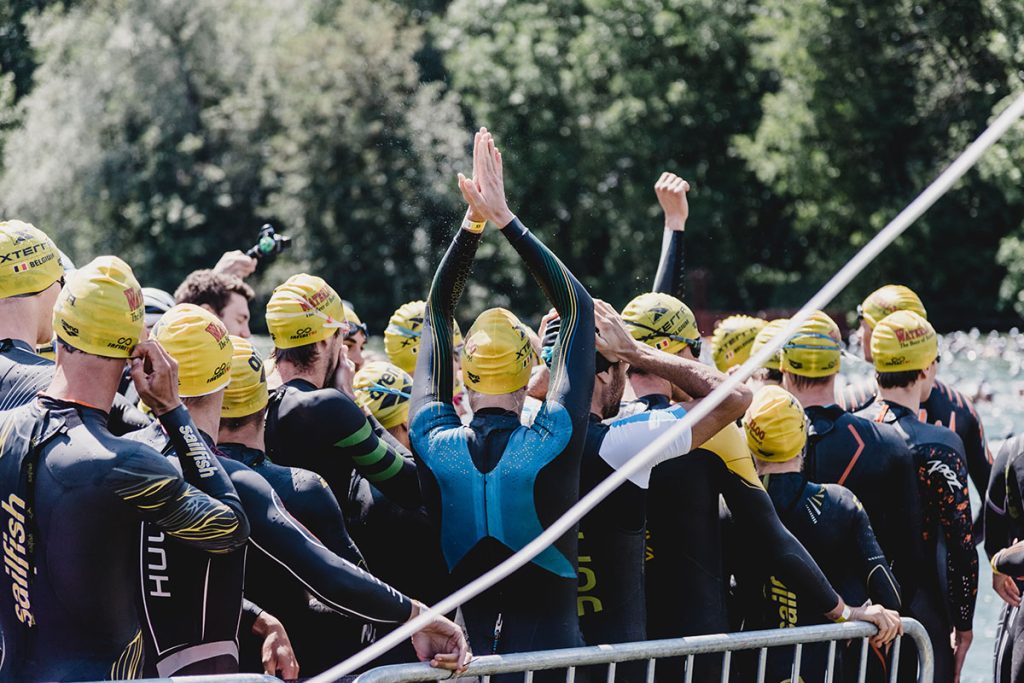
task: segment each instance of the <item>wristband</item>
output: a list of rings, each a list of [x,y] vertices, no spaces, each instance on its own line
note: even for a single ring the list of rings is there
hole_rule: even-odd
[[[990,565],[992,573],[997,576],[1002,574],[996,567],[996,562],[1000,555],[1004,549],[997,552],[990,560]]]
[[[461,229],[477,234],[482,233],[486,225],[486,221],[476,222],[472,221],[468,218],[465,218],[461,226]]]
[[[852,610],[848,604],[844,604],[843,610],[841,614],[835,621],[835,623],[842,623],[847,622],[850,618],[852,614]]]

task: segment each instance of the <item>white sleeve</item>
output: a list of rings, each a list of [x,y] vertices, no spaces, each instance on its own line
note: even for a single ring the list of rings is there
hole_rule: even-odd
[[[676,426],[686,413],[685,409],[679,405],[671,408],[649,411],[616,421],[610,425],[610,429],[602,442],[599,455],[613,469],[618,470],[649,445]],[[628,479],[644,490],[648,488],[651,470],[658,464],[666,460],[686,454],[691,450],[692,436],[690,428],[678,432],[665,448],[661,449],[646,466]]]

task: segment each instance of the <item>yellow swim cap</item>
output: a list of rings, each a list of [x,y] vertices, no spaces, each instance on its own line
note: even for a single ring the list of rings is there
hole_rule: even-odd
[[[762,319],[744,315],[732,315],[721,321],[715,329],[712,338],[712,356],[717,369],[722,373],[732,367],[740,365],[749,359],[754,340],[761,329],[767,325],[767,321]]]
[[[884,318],[894,312],[904,310],[913,311],[927,320],[927,313],[918,295],[906,286],[900,285],[888,284],[876,290],[867,297],[857,309],[858,313],[872,330]]]
[[[668,294],[651,292],[637,296],[623,309],[622,318],[634,339],[660,350],[674,354],[689,346],[696,357],[700,355],[701,339],[694,314],[682,301]]]
[[[53,328],[58,338],[76,349],[97,356],[122,359],[129,358],[144,329],[144,309],[141,289],[130,267],[116,256],[101,256],[69,275],[54,305]]]
[[[425,312],[425,301],[419,300],[405,303],[394,312],[384,333],[385,351],[390,361],[404,371],[411,374],[415,372]],[[463,344],[463,339],[458,324],[454,322],[453,345],[456,354],[460,351]]]
[[[789,318],[780,318],[768,322],[757,334],[754,339],[751,349],[750,356],[756,355],[759,350],[769,342],[789,324]],[[761,366],[773,370],[780,370],[782,353],[781,349]]]
[[[154,327],[150,335],[178,362],[179,392],[181,397],[199,397],[214,393],[228,386],[231,377],[232,357],[232,343],[224,323],[209,311],[193,304],[177,304],[164,314]]]
[[[232,335],[230,339],[233,350],[231,363],[230,382],[225,390],[221,414],[221,418],[240,418],[255,414],[268,405],[269,398],[264,367],[262,357],[247,339]]]
[[[797,331],[782,348],[782,370],[801,377],[814,378],[826,377],[839,372],[842,346],[840,330],[834,321],[824,312],[816,311],[799,327]]]
[[[938,339],[935,331],[929,322],[920,315],[912,311],[903,310],[888,315],[876,325],[871,338],[871,348],[875,370],[879,372],[897,372],[927,369],[938,356]]]
[[[345,315],[341,300],[336,291],[321,278],[303,273],[293,276],[275,289],[267,305],[266,314],[267,325],[276,348],[285,349],[309,345],[328,339],[345,326]]]
[[[348,303],[343,300],[342,303],[344,318],[347,324],[345,334],[346,340],[361,331],[365,337],[369,337],[367,326],[361,320]]]
[[[794,458],[803,451],[807,436],[807,418],[799,401],[792,394],[777,386],[769,385],[762,388],[755,394],[743,420],[749,450],[760,460],[771,462],[783,462]]]
[[[60,258],[60,253],[50,238],[32,225],[18,220],[0,221],[0,299],[25,294],[33,294],[45,290],[65,274]]]
[[[369,410],[382,426],[389,429],[406,422],[409,414],[413,378],[406,372],[392,363],[381,361],[374,361],[367,364],[356,373],[353,380],[357,404],[361,407]]]
[[[462,376],[467,387],[482,394],[497,395],[514,392],[526,386],[529,380],[536,358],[527,329],[514,314],[503,308],[493,308],[485,311],[479,316],[470,329],[462,353]]]

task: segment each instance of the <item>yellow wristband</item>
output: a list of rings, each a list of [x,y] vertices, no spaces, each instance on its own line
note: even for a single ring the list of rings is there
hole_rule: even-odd
[[[993,575],[1002,575],[1002,573],[997,570],[996,565],[996,561],[1003,550],[999,550],[990,560],[990,565]]]
[[[487,221],[475,222],[465,218],[461,226],[461,229],[474,233],[481,233],[484,229]]]

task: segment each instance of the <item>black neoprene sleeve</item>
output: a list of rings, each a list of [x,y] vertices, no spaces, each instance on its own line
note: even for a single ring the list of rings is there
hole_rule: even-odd
[[[685,246],[684,232],[672,230],[667,243],[663,245],[658,267],[652,291],[669,294],[681,300],[684,299],[685,291]]]

